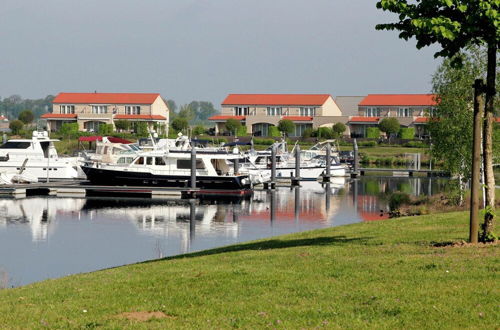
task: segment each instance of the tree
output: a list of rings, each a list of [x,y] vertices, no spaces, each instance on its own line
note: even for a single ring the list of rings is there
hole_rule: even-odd
[[[332,126],[332,128],[333,132],[338,136],[336,137],[341,137],[346,130],[346,125],[340,122],[337,123]]]
[[[192,134],[196,136],[199,135],[203,135],[205,132],[206,131],[204,126],[200,125],[197,125],[197,126],[193,128],[193,130]]]
[[[278,122],[278,130],[287,136],[295,131],[295,125],[292,120],[283,119]]]
[[[34,118],[33,112],[29,110],[24,110],[19,114],[18,119],[24,123],[24,124],[28,124],[32,122],[33,122]]]
[[[168,108],[170,112],[171,113],[175,113],[177,109],[177,106],[174,100],[166,100],[166,103]]]
[[[63,138],[70,138],[78,136],[79,130],[78,123],[74,122],[72,123],[64,123],[62,124],[60,130],[59,128],[59,133],[62,137]]]
[[[487,210],[484,221],[482,239],[493,235],[495,196],[495,182],[493,170],[493,143],[492,139],[493,125],[493,119],[495,107],[497,51],[500,40],[500,0],[433,0],[410,2],[406,0],[382,0],[377,3],[377,8],[390,11],[399,15],[399,22],[376,25],[377,30],[396,30],[400,31],[399,37],[406,40],[415,36],[417,49],[439,43],[441,50],[435,53],[435,57],[443,56],[452,59],[452,65],[461,65],[460,51],[472,45],[480,46],[486,45],[488,49],[487,54],[487,62],[486,95],[483,130],[483,157],[486,185],[486,198]],[[476,238],[470,237],[475,242]]]
[[[387,136],[390,140],[391,135],[398,133],[400,128],[400,124],[398,120],[397,119],[393,117],[388,117],[390,118],[385,118],[380,121],[379,126],[380,131],[385,132]]]
[[[135,134],[139,137],[147,137],[149,133],[148,126],[148,124],[147,123],[143,121],[138,121],[140,122],[136,122],[135,129]]]
[[[11,130],[13,134],[19,134],[22,129],[24,125],[24,124],[22,121],[18,120],[14,120],[9,123],[9,127]]]
[[[228,131],[234,134],[236,134],[237,131],[241,126],[242,125],[240,121],[239,121],[235,119],[231,118],[226,121],[225,126]]]
[[[186,118],[180,117],[176,117],[172,122],[171,124],[172,128],[178,132],[180,132],[187,129],[189,126],[188,120]]]
[[[129,130],[130,128],[130,122],[126,120],[116,120],[115,122],[114,120],[115,128],[120,131],[126,130]]]

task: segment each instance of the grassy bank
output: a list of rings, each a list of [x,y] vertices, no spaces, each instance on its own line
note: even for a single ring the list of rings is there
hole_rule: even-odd
[[[435,242],[457,241],[466,238],[468,227],[466,213],[451,213],[351,225],[285,236],[208,251],[181,257],[123,267],[47,281],[20,288],[0,290],[0,328],[90,328],[94,327],[115,328],[262,328],[395,328],[493,328],[500,323],[498,312],[499,290],[499,245],[479,246],[435,246]]]

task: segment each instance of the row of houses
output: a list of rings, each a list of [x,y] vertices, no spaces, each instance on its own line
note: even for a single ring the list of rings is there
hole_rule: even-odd
[[[237,120],[247,127],[247,132],[255,136],[268,136],[269,126],[276,126],[282,118],[295,122],[295,131],[291,136],[301,136],[307,128],[329,127],[338,122],[345,124],[347,128],[346,135],[357,137],[365,136],[367,128],[377,126],[381,119],[395,116],[403,127],[415,127],[418,136],[424,135],[424,126],[436,106],[435,94],[372,94],[364,96],[339,96],[335,98],[328,94],[229,94],[221,104],[221,113],[208,119],[215,123],[216,134],[227,132],[225,125],[228,118]],[[60,93],[54,98],[52,112],[42,115],[42,119],[46,119],[49,131],[57,131],[63,123],[76,122],[82,131],[96,131],[101,124],[115,125],[116,121],[145,122],[150,128],[160,126],[169,127],[169,108],[159,93]]]
[[[222,109],[221,114],[210,118],[216,125],[216,133],[226,132],[225,124],[228,119],[236,119],[246,126],[248,132],[257,136],[268,136],[269,126],[276,126],[281,119],[292,120],[295,124],[295,131],[291,136],[301,136],[306,129],[310,128],[329,127],[339,122],[345,124],[347,128],[345,134],[355,137],[365,137],[367,127],[376,127],[383,118],[396,117],[402,127],[414,127],[417,135],[421,136],[425,134],[424,126],[433,112],[436,105],[436,96],[432,94],[372,94],[365,96],[339,96],[335,98],[328,94],[229,94],[222,103]]]

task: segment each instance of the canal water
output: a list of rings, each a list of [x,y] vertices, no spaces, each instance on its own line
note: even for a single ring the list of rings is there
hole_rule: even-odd
[[[316,182],[303,182],[300,188],[279,188],[273,192],[256,190],[250,198],[237,201],[209,200],[193,202],[178,202],[162,200],[123,198],[77,198],[29,197],[22,199],[0,199],[0,287],[14,287],[46,279],[122,265],[289,233],[361,222],[388,219],[386,194],[395,191],[403,191],[413,195],[434,194],[442,191],[446,181],[442,179],[377,177],[364,177],[357,180],[335,178],[333,182],[327,185]]]

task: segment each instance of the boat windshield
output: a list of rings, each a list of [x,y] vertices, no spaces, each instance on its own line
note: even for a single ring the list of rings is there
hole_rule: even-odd
[[[31,143],[32,142],[23,142],[11,141],[7,141],[6,143],[0,146],[0,149],[26,149],[30,147]]]

